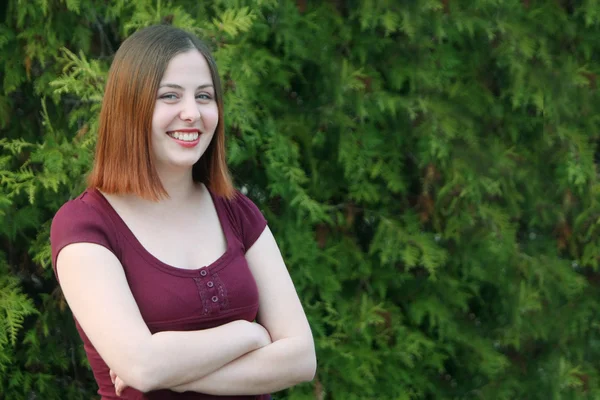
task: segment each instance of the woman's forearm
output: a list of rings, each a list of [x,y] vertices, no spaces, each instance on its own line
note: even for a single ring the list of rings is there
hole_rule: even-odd
[[[269,393],[285,389],[299,383],[312,380],[316,369],[316,359],[312,341],[302,337],[293,337],[279,340],[271,344],[246,354],[204,377],[187,384],[171,387],[171,389],[178,392],[191,391],[217,395],[247,395]]]
[[[148,358],[140,373],[144,376],[144,391],[168,388],[196,380],[213,372],[243,355],[270,343],[270,338],[262,326],[245,321],[236,321],[214,328],[201,331],[171,332],[160,332],[153,335],[149,343]]]

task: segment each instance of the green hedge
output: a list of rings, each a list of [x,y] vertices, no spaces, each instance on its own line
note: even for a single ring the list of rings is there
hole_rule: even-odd
[[[107,69],[120,42],[139,27],[166,22],[194,31],[212,46],[224,81],[229,158],[235,180],[263,210],[279,242],[313,328],[320,366],[315,381],[286,391],[279,399],[600,399],[600,255],[599,112],[600,0],[340,0],[332,1],[224,0],[202,1],[8,0],[0,11],[0,215],[0,399],[90,399],[96,390],[70,315],[49,266],[48,226],[57,207],[80,192],[92,159],[98,112]]]

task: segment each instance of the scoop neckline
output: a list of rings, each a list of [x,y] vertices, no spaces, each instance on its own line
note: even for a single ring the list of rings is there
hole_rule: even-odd
[[[225,238],[226,246],[224,253],[211,263],[207,265],[197,268],[184,268],[173,266],[162,261],[155,256],[144,247],[122,218],[102,193],[97,188],[91,188],[86,191],[91,194],[99,200],[108,211],[109,216],[111,220],[121,227],[118,231],[139,254],[149,262],[149,264],[173,275],[191,277],[200,276],[201,272],[205,271],[213,273],[221,269],[231,259],[234,254],[233,243],[230,228],[230,224],[226,223],[226,217],[215,194],[205,185],[203,184],[210,196],[214,208],[217,214],[219,224]]]

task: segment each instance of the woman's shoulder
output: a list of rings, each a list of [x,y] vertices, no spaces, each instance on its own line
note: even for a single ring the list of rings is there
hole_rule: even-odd
[[[103,225],[106,224],[106,217],[102,205],[96,197],[95,189],[87,189],[76,197],[65,202],[56,213],[52,221],[52,225],[59,227],[65,224],[72,225],[79,222],[92,221],[97,221]]]
[[[215,207],[224,209],[229,216],[230,221],[236,233],[247,251],[263,231],[267,225],[267,221],[259,207],[245,194],[241,191],[236,189],[233,196],[229,199],[214,195]]]
[[[115,233],[107,215],[103,211],[101,203],[95,197],[93,189],[88,189],[76,197],[64,203],[59,209],[52,220],[50,232],[50,240],[54,263],[61,249],[72,243],[86,242],[99,244],[110,248],[114,247]]]

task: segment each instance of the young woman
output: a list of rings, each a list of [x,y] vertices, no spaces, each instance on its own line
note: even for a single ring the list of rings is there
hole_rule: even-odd
[[[267,394],[312,379],[317,368],[312,333],[277,245],[262,214],[250,200],[232,187],[225,161],[222,89],[214,60],[207,49],[195,36],[170,26],[162,25],[139,30],[125,41],[116,54],[110,70],[101,111],[95,162],[88,189],[57,212],[51,228],[53,267],[75,320],[103,399],[153,399],[269,399]]]

